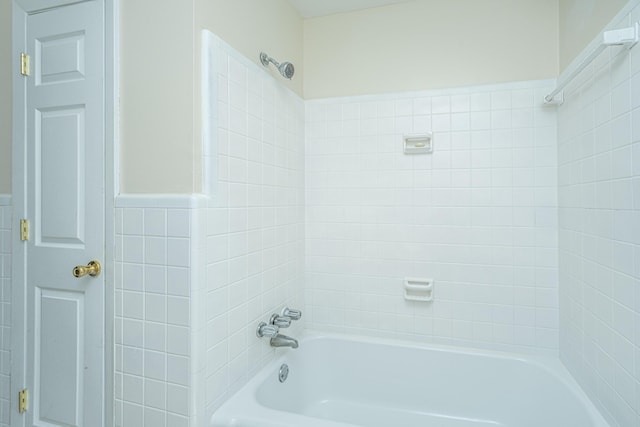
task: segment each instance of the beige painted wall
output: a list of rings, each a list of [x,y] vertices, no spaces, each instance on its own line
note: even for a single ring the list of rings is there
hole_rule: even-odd
[[[12,106],[12,80],[11,71],[12,67],[11,62],[12,57],[11,53],[12,49],[11,42],[11,19],[12,13],[11,2],[2,0],[0,3],[0,194],[11,194],[11,164]]]
[[[297,68],[295,79],[287,83],[291,89],[308,98],[422,89],[554,77],[558,70],[558,25],[560,29],[560,67],[564,68],[623,6],[627,0],[449,0],[440,2],[416,1],[411,3],[308,20],[303,23],[286,0],[166,0],[160,9],[154,0],[121,1],[121,109],[120,180],[122,193],[200,192],[200,29],[207,28],[220,36],[242,53],[256,61],[258,52],[263,49],[276,58],[293,62]],[[11,1],[0,1],[0,193],[11,193],[11,54],[10,37]],[[452,35],[451,27],[460,30]]]
[[[121,1],[121,45],[120,118],[121,122],[120,163],[120,188],[122,193],[196,193],[201,191],[202,166],[201,162],[200,77],[200,34],[202,29],[209,29],[245,55],[258,62],[259,51],[264,50],[277,59],[292,61],[297,67],[296,74],[291,82],[285,83],[293,90],[302,94],[302,20],[286,0],[164,0],[160,8],[154,0]]]
[[[305,99],[450,87],[557,77],[558,70],[558,0],[457,0],[435,1],[418,0],[413,2],[306,20],[304,24],[304,62],[305,72],[304,91]]]
[[[560,71],[564,70],[571,62],[598,34],[628,2],[628,0],[559,0],[559,43]]]
[[[259,65],[259,52],[264,51],[280,62],[288,61],[293,63],[295,67],[295,74],[291,81],[281,78],[274,68],[270,67],[272,74],[279,77],[285,85],[302,96],[303,88],[303,22],[297,11],[285,0],[195,0],[196,6],[196,30],[208,29],[252,61]],[[199,47],[199,31],[196,35]]]
[[[297,73],[289,87],[308,98],[423,89],[553,77],[558,73],[558,26],[560,30],[560,66],[565,67],[627,1],[621,0],[451,0],[439,2],[422,1],[302,21],[286,0],[165,0],[161,9],[154,0],[121,1],[121,109],[120,180],[122,193],[188,193],[200,191],[200,30],[206,28],[220,36],[238,50],[257,62],[258,51],[264,50],[279,60],[289,60],[297,66]],[[11,152],[10,1],[0,1],[0,193],[11,192]]]
[[[193,0],[164,0],[161,7],[153,0],[120,1],[120,192],[125,193],[191,193],[198,190],[194,184],[194,96]]]

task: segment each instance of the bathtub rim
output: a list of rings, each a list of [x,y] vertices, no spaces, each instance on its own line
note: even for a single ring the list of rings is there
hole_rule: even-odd
[[[299,338],[300,348],[304,348],[305,343],[324,340],[332,340],[397,347],[409,349],[451,353],[463,355],[514,361],[531,365],[543,370],[570,390],[584,407],[594,423],[594,427],[612,427],[569,371],[559,357],[518,353],[498,350],[483,349],[443,344],[424,343],[401,339],[334,332],[330,332],[306,329]],[[244,409],[255,408],[276,415],[280,415],[284,412],[262,405],[257,398],[258,390],[265,380],[294,354],[299,349],[281,348],[275,348],[276,356],[253,375],[244,386],[234,392],[210,416],[210,426],[217,417],[231,411],[233,407],[227,404],[243,393],[250,400],[244,404],[250,404]],[[351,424],[330,422],[321,426],[351,426]],[[267,422],[264,427],[280,424]],[[301,415],[286,412],[296,418]],[[252,417],[244,417],[246,421]]]

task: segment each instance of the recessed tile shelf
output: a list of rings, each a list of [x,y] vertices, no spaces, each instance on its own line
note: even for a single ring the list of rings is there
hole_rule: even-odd
[[[427,132],[423,134],[405,135],[403,138],[403,146],[405,154],[427,154],[433,152],[433,136],[431,132]]]
[[[404,300],[428,302],[433,300],[433,294],[434,280],[430,278],[405,278],[404,283]]]

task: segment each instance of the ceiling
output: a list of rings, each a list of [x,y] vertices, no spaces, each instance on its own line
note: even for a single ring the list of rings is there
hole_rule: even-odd
[[[297,9],[302,17],[306,18],[310,18],[345,12],[356,10],[382,6],[410,1],[413,0],[289,0],[293,7]]]

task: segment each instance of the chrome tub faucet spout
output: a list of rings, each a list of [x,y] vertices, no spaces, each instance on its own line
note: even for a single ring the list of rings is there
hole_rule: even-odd
[[[298,348],[298,341],[291,337],[282,334],[278,334],[270,339],[270,345],[273,347],[285,347]]]

